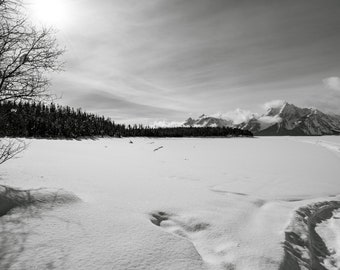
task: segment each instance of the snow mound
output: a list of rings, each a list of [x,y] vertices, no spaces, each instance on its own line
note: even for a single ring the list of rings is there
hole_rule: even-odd
[[[327,269],[332,270],[336,270],[340,268],[340,214],[340,210],[335,210],[331,219],[326,220],[319,224],[316,228],[317,233],[318,233],[326,244],[328,248],[331,253],[332,254],[324,259],[323,264]]]
[[[340,208],[340,201],[323,201],[301,207],[296,210],[292,219],[285,232],[285,240],[283,245],[284,249],[284,258],[280,266],[280,270],[284,270],[288,269],[292,270],[315,269],[326,270],[323,264],[324,259],[330,256],[331,253],[326,245],[318,234],[315,229],[318,224],[332,217],[332,212],[336,209]]]
[[[199,242],[205,242],[204,238],[206,238],[205,233],[212,234],[209,231],[211,224],[202,220],[202,217],[191,215],[180,215],[168,212],[162,211],[155,211],[149,214],[150,220],[153,224],[162,228],[167,232],[177,236],[181,238],[187,239],[195,248],[197,252],[201,257],[204,262],[209,266],[211,266],[215,269],[220,269],[221,265],[225,269],[233,269],[234,265],[232,263],[226,262],[219,252],[214,251]]]
[[[276,269],[280,262],[263,253],[255,255],[244,241],[246,239],[241,239],[237,236],[238,232],[236,230],[235,234],[227,235],[226,231],[231,231],[234,229],[223,221],[226,211],[222,210],[221,214],[209,213],[202,211],[179,212],[165,211],[154,211],[149,214],[149,218],[152,223],[171,235],[175,236],[179,239],[184,239],[191,243],[205,264],[206,268],[210,270],[243,269]],[[248,238],[249,235],[245,232],[246,230],[241,229],[241,237]],[[234,221],[236,227],[240,227],[239,223]],[[253,223],[250,218],[249,222]]]

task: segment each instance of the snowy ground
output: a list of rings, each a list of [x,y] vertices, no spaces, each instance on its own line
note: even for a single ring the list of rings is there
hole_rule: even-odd
[[[328,269],[335,270],[340,269],[340,211],[335,211],[333,217],[323,222],[318,226],[316,231],[321,237],[324,241],[331,252],[331,254],[324,260],[324,264]]]
[[[218,270],[227,269],[258,270],[279,269],[284,256],[285,231],[295,224],[294,213],[297,208],[318,202],[336,201],[340,199],[340,137],[263,137],[261,138],[203,139],[199,138],[167,139],[132,138],[133,144],[129,143],[129,139],[106,139],[77,141],[57,140],[25,140],[29,145],[27,150],[17,159],[9,161],[1,166],[1,177],[0,184],[27,189],[44,187],[62,189],[75,193],[83,201],[35,210],[19,208],[0,218],[1,238],[0,269],[143,269],[147,270],[160,269],[198,269]],[[334,252],[333,257],[338,259],[339,242],[330,242],[327,236],[332,228],[340,224],[335,217],[315,229]]]

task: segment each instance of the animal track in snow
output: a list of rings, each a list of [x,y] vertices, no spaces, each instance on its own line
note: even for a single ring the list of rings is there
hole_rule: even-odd
[[[165,221],[169,219],[169,214],[168,214],[164,212],[159,211],[159,212],[152,213],[150,214],[151,218],[150,216],[150,221],[157,226],[160,226],[162,221]]]
[[[158,211],[150,213],[150,221],[155,225],[161,227],[167,231],[173,233],[182,237],[190,238],[190,234],[202,231],[208,228],[210,224],[202,222],[195,218],[180,218],[179,216],[161,211]]]

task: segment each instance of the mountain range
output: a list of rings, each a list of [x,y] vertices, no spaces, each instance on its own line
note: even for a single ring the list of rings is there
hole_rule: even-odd
[[[301,108],[287,102],[283,102],[280,106],[271,107],[267,109],[266,113],[260,115],[254,114],[247,120],[240,123],[236,123],[231,119],[225,119],[218,117],[207,116],[203,114],[197,119],[189,118],[184,122],[183,126],[210,127],[233,127],[251,131],[254,135],[267,136],[281,136],[285,135],[298,136],[336,135],[340,135],[340,116],[338,115],[327,114],[313,108]]]

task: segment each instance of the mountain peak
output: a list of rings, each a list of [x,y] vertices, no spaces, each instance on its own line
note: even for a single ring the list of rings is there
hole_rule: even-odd
[[[230,119],[223,119],[222,116],[214,117],[203,114],[197,119],[190,118],[182,125],[187,126],[210,127],[235,127],[248,130],[252,132],[256,135],[269,135],[273,136],[278,135],[333,135],[337,134],[340,135],[340,116],[334,115],[326,114],[314,108],[301,108],[282,100],[278,100],[267,103],[266,106],[267,110],[265,114],[261,115],[254,114],[242,123],[237,123]]]
[[[261,125],[261,129],[256,134],[260,135],[332,135],[340,133],[340,117],[328,115],[314,108],[301,108],[287,102],[282,103],[282,105],[273,108],[269,108],[265,115],[257,119]],[[262,123],[263,121],[267,122],[264,126]],[[278,120],[275,124],[274,120]]]
[[[194,119],[190,118],[186,120],[186,122],[182,125],[187,126],[207,127],[229,127],[233,126],[233,122],[230,120],[223,119],[205,115],[206,114],[202,114],[198,119]]]
[[[278,104],[274,104],[274,106],[269,106],[267,107],[267,111],[265,115],[268,116],[273,116],[278,115],[284,111],[287,106],[291,106],[290,105],[288,102],[284,101],[281,102],[283,103]]]

